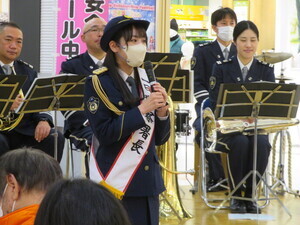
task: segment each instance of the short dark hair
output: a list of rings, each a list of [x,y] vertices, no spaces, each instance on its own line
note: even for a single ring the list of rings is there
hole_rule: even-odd
[[[62,180],[58,182],[48,191],[40,205],[35,221],[35,225],[78,225],[87,224],[94,225],[98,224],[107,225],[130,225],[130,223],[126,212],[120,201],[113,196],[105,187],[87,179],[75,179],[73,180]]]
[[[221,8],[213,12],[211,16],[211,25],[212,25],[216,26],[218,21],[222,20],[223,19],[228,15],[229,15],[231,19],[235,20],[235,23],[237,23],[237,17],[235,13],[231,8],[225,7],[226,8]]]
[[[2,194],[6,184],[6,176],[10,174],[14,175],[18,183],[24,191],[30,191],[34,190],[39,191],[46,192],[51,185],[56,181],[62,178],[62,171],[58,162],[52,157],[48,155],[40,150],[29,148],[19,148],[21,149],[12,150],[6,153],[0,157],[0,194]]]
[[[178,31],[178,26],[177,22],[175,18],[173,18],[170,22],[170,28],[176,31]]]
[[[233,41],[235,42],[240,34],[246,30],[248,29],[252,30],[257,36],[258,41],[259,39],[259,32],[257,26],[251,21],[242,21],[238,23],[235,27],[233,33]]]
[[[5,27],[11,27],[16,28],[20,30],[22,29],[15,23],[13,22],[0,22],[0,34],[2,32]]]

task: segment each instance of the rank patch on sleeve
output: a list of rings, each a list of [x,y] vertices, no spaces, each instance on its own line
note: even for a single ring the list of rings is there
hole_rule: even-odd
[[[216,84],[216,77],[212,76],[211,75],[209,82],[210,89],[213,90]]]
[[[91,97],[90,97],[87,103],[88,110],[92,113],[95,114],[99,106],[99,98]]]

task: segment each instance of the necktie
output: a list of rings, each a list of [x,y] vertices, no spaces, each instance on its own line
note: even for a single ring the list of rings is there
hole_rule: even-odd
[[[5,74],[6,75],[11,75],[12,71],[11,66],[7,64],[4,64],[2,67]]]
[[[225,60],[228,60],[229,53],[228,48],[226,48],[222,51],[224,52],[224,56]]]
[[[139,97],[137,89],[134,78],[133,79],[130,75],[126,80],[126,82],[130,85],[132,94],[133,94],[133,96],[137,98],[138,97]]]
[[[98,68],[102,67],[102,61],[100,60],[97,62]]]
[[[246,66],[242,68],[242,75],[244,82],[245,80],[248,72],[248,68]]]

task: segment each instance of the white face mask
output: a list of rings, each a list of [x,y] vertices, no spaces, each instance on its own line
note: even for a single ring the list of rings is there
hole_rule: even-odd
[[[218,34],[217,34],[220,39],[227,42],[228,41],[234,40],[233,39],[233,33],[234,27],[230,26],[220,26],[222,27],[217,27],[218,31]]]
[[[145,56],[147,51],[146,46],[145,44],[140,43],[140,44],[128,46],[121,46],[121,47],[124,51],[126,53],[127,57],[126,61],[128,65],[133,67],[137,67],[141,66],[144,61]]]

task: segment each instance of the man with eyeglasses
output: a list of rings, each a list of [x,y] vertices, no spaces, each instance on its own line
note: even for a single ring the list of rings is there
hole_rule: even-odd
[[[102,18],[97,17],[90,20],[85,24],[83,28],[81,37],[82,41],[86,44],[87,50],[85,53],[79,55],[69,59],[61,64],[61,73],[69,73],[81,75],[88,75],[93,74],[93,71],[101,67],[105,57],[106,53],[101,49],[100,45],[100,41],[103,34],[104,29],[106,25],[106,21]],[[65,117],[65,124],[64,128],[65,132],[65,137],[70,139],[77,149],[88,152],[92,137],[92,131],[90,127],[86,122],[87,118],[84,111],[65,111],[67,112],[62,112]],[[86,175],[88,176],[88,171]]]

